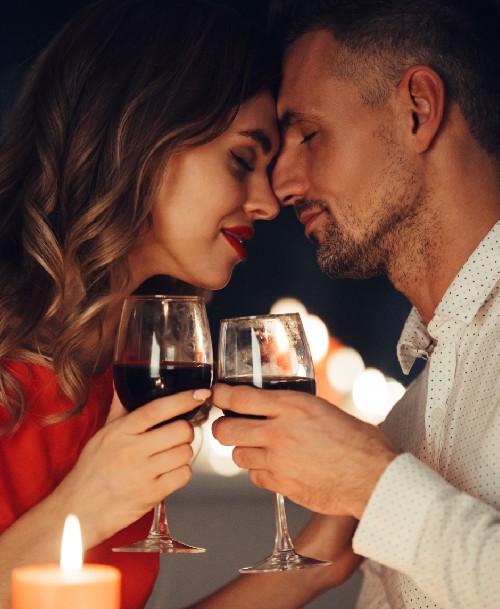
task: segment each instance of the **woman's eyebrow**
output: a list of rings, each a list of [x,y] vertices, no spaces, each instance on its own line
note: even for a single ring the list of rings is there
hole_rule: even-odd
[[[250,138],[259,144],[265,154],[269,153],[272,149],[273,146],[269,137],[263,130],[259,129],[252,129],[250,130],[245,130],[238,132],[239,134]]]

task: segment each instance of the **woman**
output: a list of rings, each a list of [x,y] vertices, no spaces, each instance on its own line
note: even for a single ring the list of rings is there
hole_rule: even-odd
[[[0,423],[3,434],[0,438],[0,606],[8,604],[10,570],[20,564],[57,561],[64,517],[71,511],[81,519],[87,561],[117,564],[123,573],[123,609],[143,608],[152,588],[158,568],[157,555],[113,554],[111,548],[143,537],[152,517],[147,513],[160,499],[189,482],[192,429],[184,420],[144,434],[153,424],[190,409],[207,395],[187,393],[159,400],[125,417],[119,406],[112,407],[111,353],[122,299],[149,278],[160,273],[208,290],[223,288],[236,264],[245,257],[245,243],[252,237],[255,220],[273,218],[279,210],[268,181],[267,168],[278,146],[273,95],[277,70],[274,56],[259,33],[231,12],[196,0],[104,0],[88,7],[63,29],[34,65],[8,123],[0,150]]]

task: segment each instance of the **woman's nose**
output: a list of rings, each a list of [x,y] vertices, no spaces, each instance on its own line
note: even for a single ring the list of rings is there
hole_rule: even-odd
[[[247,213],[251,214],[255,220],[271,220],[278,215],[280,207],[277,199],[273,192],[269,181],[266,176],[263,186],[260,186],[254,194],[248,200],[245,206]]]

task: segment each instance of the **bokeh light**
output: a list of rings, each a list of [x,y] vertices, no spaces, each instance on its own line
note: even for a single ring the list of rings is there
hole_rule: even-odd
[[[329,334],[327,326],[325,324],[318,316],[308,314],[302,319],[307,339],[310,347],[312,358],[315,363],[323,359],[327,354],[329,346]]]
[[[307,315],[307,310],[305,306],[298,300],[294,298],[288,297],[290,298],[283,298],[276,301],[272,306],[269,313],[275,314],[298,313],[301,315],[302,321]]]
[[[354,405],[361,415],[363,419],[373,423],[378,423],[384,419],[387,414],[388,391],[386,381],[382,372],[374,368],[367,368],[357,376],[354,382],[352,392],[352,397]]]
[[[365,368],[363,360],[361,356],[355,349],[350,347],[340,346],[327,358],[326,365],[326,373],[329,382],[335,390],[342,394],[346,394],[351,392],[356,378]]]
[[[387,402],[388,412],[403,396],[406,390],[403,384],[391,378],[387,378],[387,389],[388,397]]]

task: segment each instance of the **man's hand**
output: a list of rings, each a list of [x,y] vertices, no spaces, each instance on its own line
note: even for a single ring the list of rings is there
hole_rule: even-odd
[[[283,494],[293,501],[315,512],[333,515],[349,515],[360,519],[373,489],[387,466],[397,455],[386,437],[377,427],[361,421],[323,400],[301,392],[264,390],[245,386],[233,387],[218,383],[213,390],[213,403],[220,408],[234,411],[244,415],[264,415],[266,420],[258,419],[223,417],[213,423],[213,435],[224,445],[234,445],[233,460],[238,466],[248,469],[251,481],[258,486]]]

